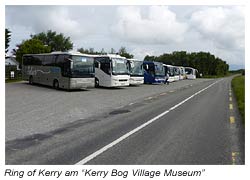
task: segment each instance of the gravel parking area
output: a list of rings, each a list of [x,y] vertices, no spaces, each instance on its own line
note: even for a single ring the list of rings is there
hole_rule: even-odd
[[[153,95],[169,91],[174,91],[183,87],[211,80],[209,79],[197,79],[195,80],[185,80],[172,83],[168,85],[149,85],[133,86],[121,88],[101,88],[75,91],[69,92],[62,90],[55,90],[49,87],[34,85],[30,85],[26,82],[11,83],[5,84],[6,91],[5,104],[6,126],[6,141],[24,137],[33,134],[41,133],[53,130],[67,124],[78,120],[87,118],[110,111],[119,107],[135,102]]]

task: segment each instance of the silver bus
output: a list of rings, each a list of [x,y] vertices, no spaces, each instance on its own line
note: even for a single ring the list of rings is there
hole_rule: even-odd
[[[127,65],[127,61],[125,57],[121,57],[120,55],[109,54],[107,55],[94,55],[95,61],[95,86],[98,87],[100,86],[105,87],[116,87],[129,86],[129,80],[130,78]]]
[[[132,59],[127,59],[127,63],[129,71],[130,76],[129,83],[131,85],[139,85],[144,83],[144,75],[143,66],[143,62],[142,60]]]
[[[94,76],[95,72],[94,65],[94,58],[90,55],[83,54],[79,53],[61,52],[52,52],[54,53],[36,54],[27,54],[23,55],[22,64],[22,72],[23,80],[28,80],[30,84],[36,83],[51,86],[58,90],[60,88],[69,90],[72,89],[84,89],[88,87],[94,87]]]

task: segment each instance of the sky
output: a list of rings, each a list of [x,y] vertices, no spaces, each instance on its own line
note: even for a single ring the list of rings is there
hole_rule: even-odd
[[[52,30],[71,38],[75,51],[79,48],[93,48],[99,52],[102,48],[109,53],[112,47],[117,51],[123,46],[138,59],[142,59],[147,55],[159,56],[164,53],[170,53],[174,51],[178,51],[197,52],[202,51],[211,53],[227,62],[230,66],[231,70],[245,67],[245,15],[243,6],[186,6],[182,5],[174,6],[103,6],[47,6],[6,6],[5,26],[12,32],[9,52],[24,40],[29,39],[31,34],[35,34],[49,30]]]

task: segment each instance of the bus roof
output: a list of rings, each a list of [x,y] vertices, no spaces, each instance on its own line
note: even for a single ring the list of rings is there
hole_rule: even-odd
[[[163,66],[171,67],[175,67],[172,65],[163,64]]]
[[[126,59],[126,58],[116,54],[107,54],[103,55],[93,55],[93,57],[103,57],[116,58]]]
[[[143,61],[143,60],[131,58],[132,59],[128,59],[126,60],[133,61]]]
[[[92,55],[80,53],[81,52],[62,52],[58,51],[58,52],[45,53],[37,54],[25,54],[22,56],[36,55],[40,55],[38,56],[43,55],[72,55],[83,56],[94,57]]]
[[[194,69],[196,68],[188,67],[183,67],[186,69]]]

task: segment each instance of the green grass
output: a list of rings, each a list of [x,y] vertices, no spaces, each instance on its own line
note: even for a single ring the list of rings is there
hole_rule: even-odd
[[[237,76],[233,78],[232,83],[232,89],[236,97],[237,102],[240,114],[241,114],[243,121],[244,125],[245,123],[245,76]]]
[[[23,80],[21,79],[6,79],[5,82],[6,83],[19,82]]]

